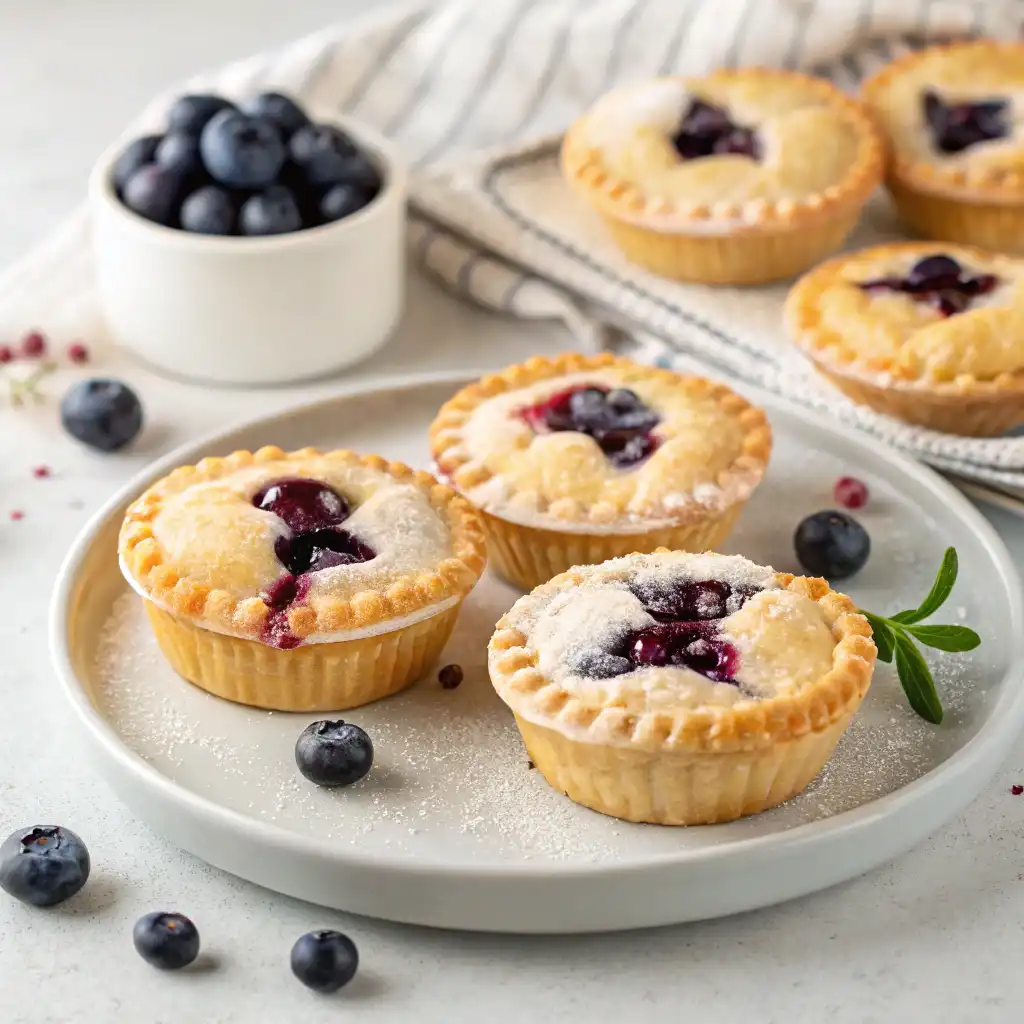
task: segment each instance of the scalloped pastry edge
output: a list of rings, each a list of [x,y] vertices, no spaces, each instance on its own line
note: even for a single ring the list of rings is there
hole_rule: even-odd
[[[697,396],[714,398],[745,430],[740,454],[713,482],[724,493],[732,493],[728,508],[745,501],[761,481],[772,450],[772,432],[764,412],[725,385],[697,376],[687,376],[606,353],[591,355],[565,353],[552,357],[535,357],[492,374],[460,390],[441,407],[429,430],[432,455],[440,471],[462,492],[479,486],[494,476],[491,472],[459,451],[465,425],[479,405],[491,398],[550,378],[616,367],[636,371],[678,386]],[[626,511],[605,501],[569,508],[563,499],[556,515],[550,513],[550,502],[537,510],[540,520],[535,525],[559,531],[584,522],[601,532],[614,532],[617,522],[626,519]],[[697,504],[687,510],[667,509],[659,505],[641,511],[646,528],[700,521],[710,510]],[[505,519],[500,510],[487,508],[489,515]],[[638,532],[637,521],[629,522],[629,532]]]
[[[511,611],[500,619],[488,646],[488,665],[492,683],[499,697],[518,715],[531,722],[568,734],[584,742],[654,753],[721,753],[762,749],[826,729],[855,711],[869,688],[877,654],[870,627],[850,598],[831,589],[825,580],[779,573],[774,578],[781,588],[806,596],[819,605],[835,641],[832,670],[796,694],[739,702],[728,708],[714,707],[635,713],[618,706],[587,707],[578,697],[551,680],[536,667],[537,653],[529,648],[526,636],[510,624]],[[517,606],[575,586],[584,576],[575,569],[558,576],[519,600]]]
[[[485,567],[485,539],[477,512],[467,501],[430,474],[375,455],[361,455],[348,450],[324,452],[309,447],[289,452],[272,445],[254,451],[237,451],[225,457],[207,457],[192,466],[181,466],[149,487],[128,508],[119,534],[119,555],[124,568],[149,600],[197,625],[217,632],[259,641],[263,624],[271,611],[258,594],[242,599],[192,580],[168,556],[154,536],[153,525],[160,512],[164,495],[179,493],[195,483],[225,478],[240,469],[263,463],[285,461],[300,465],[305,458],[326,458],[369,469],[403,483],[417,486],[451,530],[453,554],[429,571],[400,577],[384,591],[370,589],[356,593],[350,598],[320,599],[318,609],[301,603],[288,611],[289,627],[299,638],[342,632],[351,635],[465,596],[477,582]]]
[[[893,80],[939,52],[954,53],[972,49],[1016,51],[1024,62],[1024,44],[1008,41],[981,39],[940,44],[907,54],[886,65],[862,84],[860,96],[887,143],[887,159],[886,176],[897,180],[906,187],[919,192],[970,202],[983,201],[1024,206],[1024,173],[997,168],[973,166],[944,167],[932,162],[914,159],[900,152],[890,141],[877,111],[880,105],[874,97],[889,87]]]
[[[706,76],[664,76],[661,80],[691,81],[759,77],[776,80],[781,78],[803,82],[809,90],[828,98],[839,113],[850,122],[860,141],[857,157],[840,181],[826,189],[797,200],[789,198],[771,201],[761,198],[741,203],[694,203],[681,207],[672,205],[665,196],[644,196],[636,184],[611,172],[598,149],[583,139],[583,124],[587,114],[568,128],[561,149],[561,167],[567,184],[598,211],[615,219],[665,233],[700,234],[714,227],[727,228],[731,233],[792,231],[810,223],[829,219],[863,204],[882,180],[885,160],[884,141],[862,103],[847,96],[828,81],[797,72],[769,68],[721,69]]]
[[[879,380],[885,378],[884,391],[909,392],[934,398],[941,403],[967,399],[979,399],[995,402],[1004,400],[1018,405],[1024,401],[1024,369],[1015,373],[1002,373],[990,380],[981,379],[969,373],[960,373],[953,380],[945,381],[924,377],[889,377],[891,364],[878,360],[866,368],[857,362],[857,351],[841,333],[822,327],[818,306],[821,293],[835,281],[835,271],[853,259],[869,255],[881,258],[906,254],[932,255],[938,246],[953,255],[998,264],[1003,262],[1021,264],[1021,259],[965,245],[933,242],[900,242],[871,247],[845,254],[822,263],[801,277],[789,291],[782,316],[795,346],[821,371],[828,375],[881,387]],[[826,358],[824,353],[842,352],[842,358]]]

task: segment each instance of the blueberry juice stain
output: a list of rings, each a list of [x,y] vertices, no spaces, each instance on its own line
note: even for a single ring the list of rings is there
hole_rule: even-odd
[[[290,532],[277,538],[274,553],[287,571],[264,592],[263,599],[270,611],[263,625],[261,639],[265,644],[284,650],[293,649],[301,644],[301,638],[290,631],[288,611],[305,600],[311,584],[311,574],[331,567],[368,561],[377,556],[373,549],[340,526],[350,515],[352,510],[345,498],[320,481],[296,477],[277,480],[263,487],[251,500],[255,507],[272,513],[284,522]]]

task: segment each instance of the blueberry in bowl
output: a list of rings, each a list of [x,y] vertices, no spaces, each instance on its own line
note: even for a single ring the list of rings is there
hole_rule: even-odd
[[[254,236],[291,233],[336,222],[357,213],[371,203],[385,184],[381,163],[349,131],[330,122],[314,121],[296,100],[279,92],[264,92],[249,99],[239,108],[224,97],[201,94],[180,96],[167,112],[164,134],[150,133],[131,140],[118,155],[109,174],[116,193],[131,211],[156,224],[202,234]],[[226,193],[240,217],[196,215],[196,206],[205,209],[211,198],[192,203],[195,192],[212,186]],[[228,204],[218,198],[218,209],[224,211]]]
[[[113,147],[97,164],[90,179],[94,257],[101,308],[113,339],[155,366],[185,377],[224,384],[273,385],[320,377],[366,357],[386,340],[397,322],[404,298],[405,171],[396,152],[368,126],[305,106],[297,97],[268,92],[243,98],[183,96],[136,139]]]

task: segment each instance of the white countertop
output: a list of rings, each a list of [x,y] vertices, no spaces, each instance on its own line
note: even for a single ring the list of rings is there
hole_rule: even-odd
[[[53,403],[18,414],[0,402],[0,834],[36,822],[60,822],[82,833],[93,855],[94,875],[85,893],[65,907],[40,912],[0,897],[0,1016],[11,1024],[58,1022],[293,1022],[326,1016],[372,1022],[550,1021],[855,1022],[1003,1022],[1024,999],[1024,880],[1024,798],[1010,796],[1010,784],[1024,780],[1024,744],[1019,744],[998,778],[964,815],[906,857],[859,880],[777,908],[714,922],[626,935],[534,939],[442,933],[356,919],[286,899],[219,872],[178,851],[134,821],[80,759],[45,649],[50,586],[64,552],[91,511],[150,459],[217,426],[329,391],[337,384],[255,392],[204,389],[168,382],[111,356],[95,369],[131,380],[143,397],[150,423],[143,443],[129,455],[101,458],[86,454],[60,432]],[[285,5],[266,0],[178,0],[170,5],[132,0],[92,0],[87,4],[0,4],[0,93],[2,218],[0,265],[15,260],[79,202],[90,161],[153,92],[194,70],[295,36],[369,3],[321,0]],[[386,350],[347,379],[426,369],[497,365],[569,344],[561,331],[503,321],[465,308],[416,277],[404,325]],[[360,947],[363,965],[357,982],[331,1001],[313,997],[290,976],[286,958],[293,939],[308,929],[334,926],[350,933]],[[165,976],[146,966],[131,949],[131,924],[151,909],[179,909],[195,917],[211,959],[204,971]],[[1024,560],[1024,524],[995,511],[990,515],[1021,564]],[[53,479],[34,479],[32,468],[51,466]]]

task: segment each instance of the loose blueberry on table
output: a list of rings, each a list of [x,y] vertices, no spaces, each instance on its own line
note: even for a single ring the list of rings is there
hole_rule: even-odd
[[[341,787],[351,785],[366,775],[372,766],[374,754],[373,744],[366,732],[356,725],[339,720],[335,721],[322,720],[312,723],[300,734],[295,747],[296,763],[303,776],[317,785],[325,787]]]
[[[967,271],[953,258],[944,254],[935,254],[918,260],[904,278],[894,277],[874,279],[858,283],[860,288],[870,293],[887,292],[899,292],[907,295],[916,302],[928,303],[946,317],[966,311],[974,298],[990,293],[999,285],[999,278],[992,274],[973,274]]]
[[[129,209],[152,222],[198,234],[257,236],[289,233],[341,220],[368,206],[382,188],[381,174],[372,160],[346,133],[331,125],[313,124],[300,106],[287,96],[274,92],[258,94],[239,108],[220,96],[186,94],[170,107],[166,134],[142,136],[130,142],[114,162],[111,177],[115,192]]]
[[[661,420],[658,414],[647,406],[633,391],[625,388],[610,389],[600,385],[579,385],[559,391],[545,400],[521,410],[519,415],[538,433],[573,431],[586,434],[596,441],[610,462],[618,468],[631,468],[650,456],[660,445],[661,439],[652,432]]]
[[[667,580],[634,589],[634,594],[659,624],[621,635],[609,649],[594,647],[578,650],[569,659],[570,670],[586,678],[610,678],[646,667],[676,667],[689,669],[713,681],[738,685],[735,677],[739,667],[739,651],[719,635],[719,621],[739,609],[758,590],[736,587],[720,580],[692,581]]]
[[[36,826],[15,831],[0,846],[0,889],[22,902],[37,906],[49,906],[62,902],[80,891],[88,879],[91,865],[88,850],[79,836],[70,830],[59,826]]]
[[[149,964],[163,970],[178,970],[194,962],[198,955],[200,947],[200,938],[197,928],[189,918],[179,913],[171,912],[152,912],[139,919],[133,928],[133,943],[140,956]]]
[[[930,129],[935,147],[945,153],[958,153],[979,143],[1005,138],[1010,133],[1006,118],[1008,101],[997,98],[978,101],[947,104],[933,90],[927,90],[922,93],[921,107],[925,120]]]
[[[309,574],[336,566],[366,562],[377,556],[373,549],[340,526],[351,514],[350,504],[341,495],[320,481],[304,478],[284,478],[268,484],[254,495],[252,502],[256,507],[272,513],[284,522],[289,532],[275,541],[275,554],[287,571],[262,596],[271,611],[264,626],[263,640],[272,646],[288,649],[298,646],[301,640],[289,632],[287,612],[290,606],[305,599],[311,581]]]
[[[326,994],[333,993],[350,982],[357,972],[359,960],[358,951],[352,940],[342,933],[332,930],[322,930],[305,934],[297,940],[291,951],[291,967],[294,974],[303,984],[315,991]]]
[[[673,141],[675,147],[681,157],[686,160],[709,156],[735,154],[759,160],[761,153],[760,142],[755,130],[732,122],[728,111],[699,99],[693,99],[683,117]]]
[[[124,447],[136,437],[142,427],[143,419],[142,407],[137,395],[126,385],[116,380],[92,379],[79,382],[66,392],[61,401],[60,410],[63,427],[75,439],[88,446],[103,452],[111,452]]]
[[[825,510],[806,517],[798,526],[794,539],[795,550],[800,563],[807,572],[831,581],[848,578],[861,570],[869,558],[871,549],[870,538],[863,526],[854,519],[842,512],[834,510]]]

